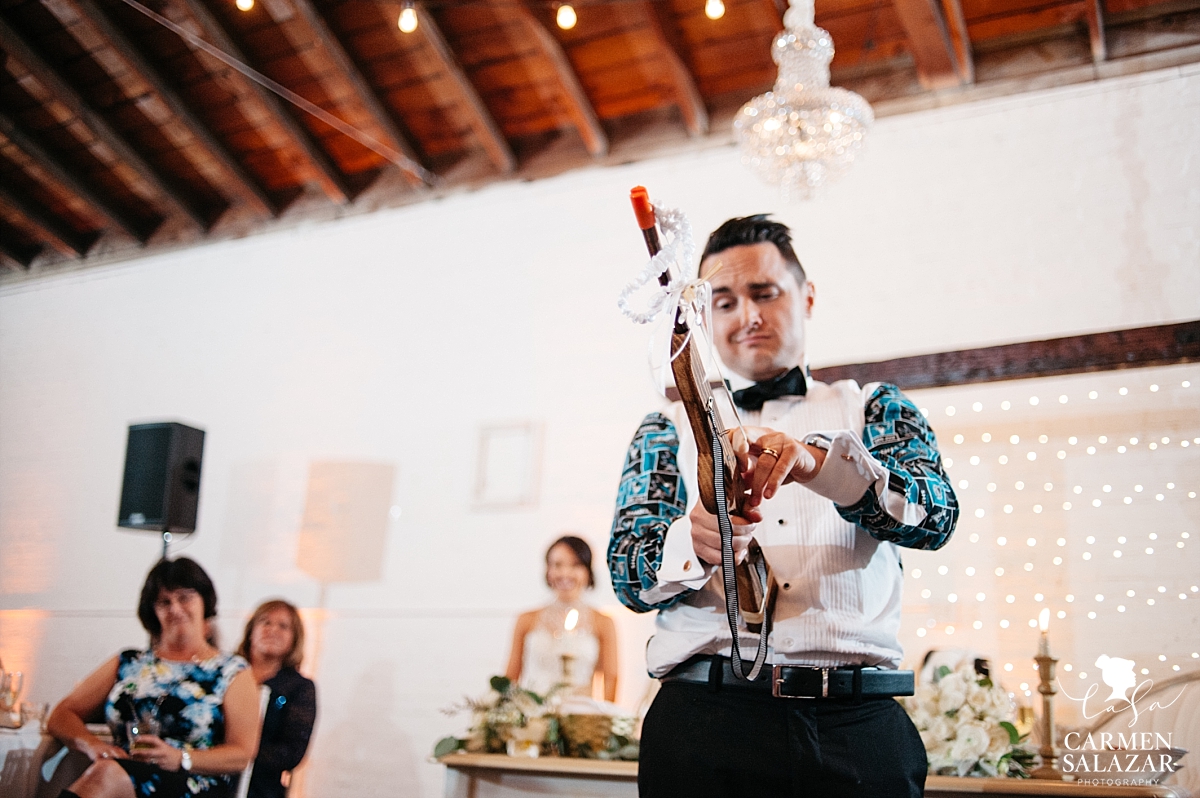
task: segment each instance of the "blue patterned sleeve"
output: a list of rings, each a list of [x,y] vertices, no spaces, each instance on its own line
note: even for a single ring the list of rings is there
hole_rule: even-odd
[[[643,420],[627,451],[617,498],[616,508],[607,555],[613,587],[620,602],[637,613],[670,607],[692,591],[688,590],[660,603],[646,603],[640,595],[656,585],[656,574],[661,562],[665,537],[670,524],[687,511],[687,493],[677,462],[679,438],[673,423],[661,413],[652,413]]]
[[[871,489],[854,505],[837,508],[843,518],[864,528],[875,538],[909,548],[935,550],[944,546],[953,533],[959,514],[959,506],[949,478],[944,470],[934,433],[917,407],[893,385],[881,384],[871,395],[865,406],[865,423],[862,438],[867,449],[889,472],[886,490],[908,505],[913,505],[923,511],[924,518],[917,524],[904,524],[886,510],[877,491]]]

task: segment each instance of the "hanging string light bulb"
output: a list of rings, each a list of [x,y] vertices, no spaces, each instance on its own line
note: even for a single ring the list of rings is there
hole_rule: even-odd
[[[565,3],[557,7],[556,18],[556,22],[560,29],[569,30],[573,28],[577,22],[577,15],[574,9],[570,4]]]
[[[772,48],[772,58],[780,67],[774,90],[754,98],[740,110],[733,125],[743,153],[743,161],[768,182],[779,184],[785,199],[812,197],[820,186],[848,170],[875,118],[869,105],[859,94],[829,86],[829,65],[835,52],[830,34],[814,24],[814,0],[792,0],[784,19],[785,29],[776,36]]]
[[[725,6],[722,0],[706,0],[704,8],[705,15],[712,20],[716,20],[722,18],[725,13]]]
[[[418,18],[412,2],[405,2],[399,17],[398,24],[400,30],[405,33],[412,33],[418,28]]]
[[[254,6],[254,0],[235,0],[235,4],[238,9],[244,12],[250,11]]]

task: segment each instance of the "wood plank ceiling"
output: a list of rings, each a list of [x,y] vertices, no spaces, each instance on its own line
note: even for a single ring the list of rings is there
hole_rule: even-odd
[[[300,218],[323,218],[411,202],[501,179],[536,177],[596,161],[647,157],[693,137],[728,137],[728,120],[737,107],[775,81],[769,46],[782,25],[783,0],[725,0],[723,17],[706,17],[703,0],[578,0],[576,26],[559,29],[553,4],[536,0],[415,0],[417,28],[406,34],[396,25],[404,0],[258,0],[245,12],[231,0],[0,0],[0,265],[17,272],[131,256],[148,248],[242,235]],[[817,20],[835,39],[834,83],[862,92],[881,114],[1044,85],[1048,77],[1067,82],[1200,60],[1200,0],[818,0]]]

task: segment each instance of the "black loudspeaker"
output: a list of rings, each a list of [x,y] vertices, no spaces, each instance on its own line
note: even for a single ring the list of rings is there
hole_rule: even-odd
[[[154,423],[129,426],[124,476],[118,520],[119,527],[160,532],[193,532],[196,526],[204,437],[204,431],[176,423]]]

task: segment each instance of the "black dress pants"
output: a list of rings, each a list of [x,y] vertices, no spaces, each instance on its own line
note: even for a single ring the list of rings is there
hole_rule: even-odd
[[[744,796],[756,798],[918,798],[923,795],[927,765],[926,754],[918,732],[899,703],[891,698],[864,699],[858,704],[846,699],[801,700],[774,698],[768,693],[725,686],[715,690],[707,685],[676,681],[664,683],[643,724],[638,782],[640,798],[696,798]]]

